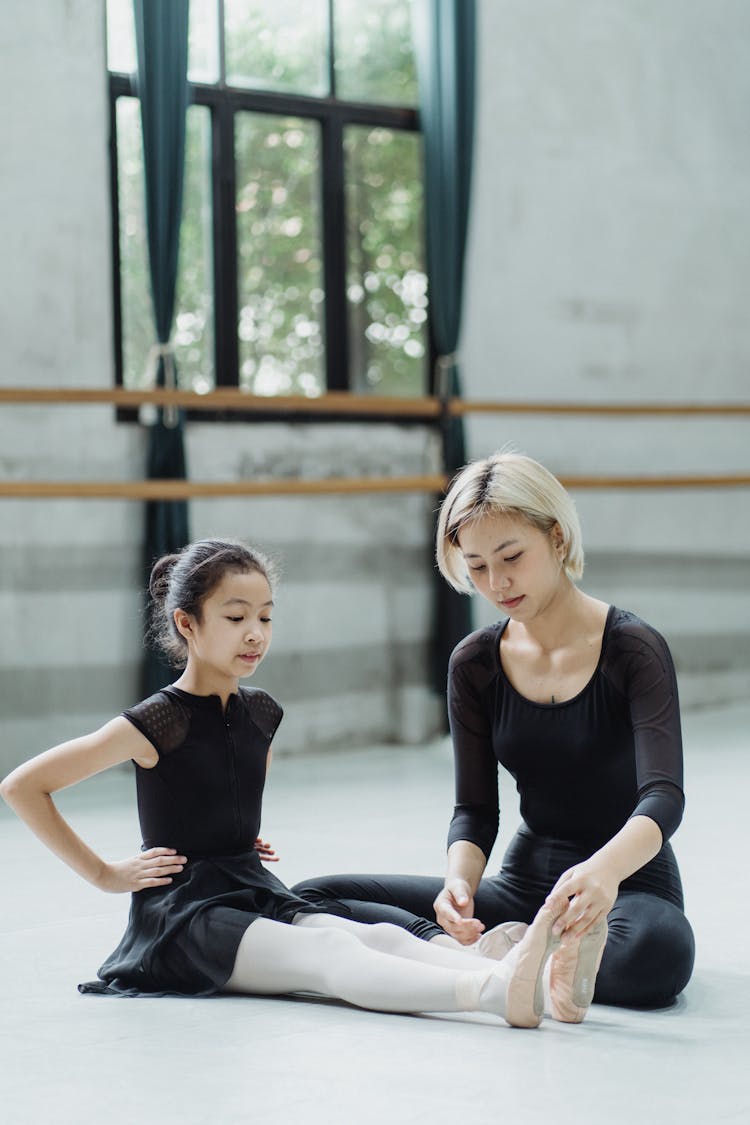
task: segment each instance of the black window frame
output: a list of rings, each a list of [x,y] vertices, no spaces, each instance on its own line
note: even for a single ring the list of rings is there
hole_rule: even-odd
[[[346,295],[346,240],[336,233],[346,230],[344,132],[348,125],[376,126],[413,133],[421,132],[417,108],[344,100],[336,97],[333,0],[329,1],[329,95],[321,97],[231,86],[226,83],[222,4],[220,0],[220,74],[217,84],[189,82],[189,103],[209,108],[211,129],[212,269],[214,300],[214,355],[215,389],[239,388],[238,261],[234,127],[236,114],[246,111],[318,121],[321,132],[321,163],[319,185],[321,194],[326,392],[349,392],[349,314]],[[137,97],[135,76],[109,71],[109,140],[112,229],[113,323],[116,387],[123,387],[123,343],[117,138],[116,115],[119,97]],[[276,411],[186,411],[189,421],[398,421],[402,423],[410,421],[384,407],[382,412],[357,413]],[[424,396],[433,394],[434,351],[428,308]],[[124,421],[137,420],[137,410],[119,407],[117,417]],[[428,419],[415,419],[412,424],[424,425]],[[373,406],[379,396],[372,394]]]

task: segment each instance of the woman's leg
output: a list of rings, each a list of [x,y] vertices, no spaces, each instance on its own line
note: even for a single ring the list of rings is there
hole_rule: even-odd
[[[369,924],[386,922],[399,926],[415,936],[428,940],[444,932],[436,923],[432,905],[443,884],[442,879],[421,876],[376,874],[345,874],[314,878],[301,882],[291,888],[293,893],[313,904],[324,907],[335,903],[338,908],[344,908],[352,920]]]
[[[345,874],[309,879],[292,887],[293,893],[316,906],[344,908],[352,920],[370,924],[386,922],[399,926],[414,935],[428,941],[445,933],[436,922],[433,903],[443,886],[443,879],[435,877],[379,874]],[[501,874],[483,878],[475,896],[475,914],[489,929],[507,921],[531,922],[552,885],[548,882],[538,889],[535,885],[528,887]]]
[[[551,946],[552,913],[543,911],[516,952],[499,965],[476,958],[469,967],[461,954],[429,946],[389,926],[361,926],[362,933],[333,916],[327,926],[323,916],[298,915],[299,924],[291,926],[261,918],[252,923],[243,936],[225,991],[276,994],[304,991],[335,997],[365,1008],[397,1012],[482,1010],[500,1014],[515,1026],[537,1026],[541,1017],[541,974]],[[390,949],[408,950],[407,955],[386,951]]]
[[[691,975],[695,956],[695,944],[692,929],[683,912],[674,904],[652,894],[641,892],[622,892],[608,916],[609,933],[597,978],[594,998],[596,1002],[623,1006],[656,1008],[669,1005],[685,987]]]
[[[445,932],[436,924],[433,902],[443,887],[443,878],[406,875],[380,874],[339,874],[305,880],[292,888],[293,892],[307,901],[323,907],[334,903],[346,909],[352,919],[366,923],[391,922],[428,941]],[[548,841],[542,848],[535,837],[526,830],[517,833],[506,851],[502,869],[497,876],[484,876],[475,894],[475,915],[489,930],[503,922],[518,921],[530,923],[542,905],[555,880],[550,875],[550,867],[557,859],[560,871],[565,869],[567,857],[550,856]]]

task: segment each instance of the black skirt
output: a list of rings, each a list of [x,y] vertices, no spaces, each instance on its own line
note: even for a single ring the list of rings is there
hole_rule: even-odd
[[[166,886],[146,889],[132,895],[127,928],[120,943],[98,971],[99,980],[78,985],[79,992],[129,996],[170,994],[204,996],[219,992],[231,975],[239,945],[247,928],[258,916],[290,924],[297,913],[338,913],[337,905],[314,905],[294,895],[277,877],[264,868],[255,850],[238,854],[194,859]]]

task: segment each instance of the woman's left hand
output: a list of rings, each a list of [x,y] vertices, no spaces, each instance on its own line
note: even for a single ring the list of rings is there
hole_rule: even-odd
[[[601,920],[605,920],[617,897],[619,882],[605,866],[590,859],[572,867],[562,874],[547,898],[546,904],[551,906],[560,914],[553,928],[555,933],[577,938],[583,935]]]
[[[260,858],[263,862],[278,862],[279,858],[276,854],[272,846],[267,842],[263,841],[261,837],[257,837],[254,846],[254,850],[259,854]]]

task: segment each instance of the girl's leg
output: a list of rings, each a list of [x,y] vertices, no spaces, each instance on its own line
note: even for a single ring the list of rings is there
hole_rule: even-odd
[[[500,958],[481,956],[474,946],[466,947],[443,934],[444,944],[439,938],[433,941],[424,941],[399,926],[391,923],[362,923],[342,917],[323,914],[297,914],[293,924],[309,928],[335,928],[347,931],[369,948],[410,960],[441,966],[459,971],[473,971],[490,970]],[[471,961],[467,961],[467,951],[475,954]],[[512,942],[507,949],[514,947],[518,942]],[[523,931],[528,929],[524,924]]]
[[[338,998],[362,1007],[395,1012],[460,1011],[482,1010],[501,1015],[514,1026],[537,1026],[541,1017],[541,974],[551,946],[551,929],[555,916],[542,911],[514,956],[497,965],[477,960],[469,967],[461,954],[426,946],[423,942],[424,955],[419,960],[374,948],[360,940],[360,934],[341,925],[341,919],[331,918],[331,925],[308,921],[309,916],[302,916],[302,924],[291,926],[261,918],[250,924],[242,939],[232,974],[224,991],[276,994],[304,991]],[[388,932],[391,927],[376,927],[380,934],[368,934],[368,940],[388,945],[395,941],[405,947],[399,936]],[[455,961],[456,968],[445,966],[449,957]]]
[[[609,933],[597,979],[594,997],[596,1002],[616,1005],[654,1008],[667,1006],[679,995],[691,976],[695,953],[694,936],[687,918],[677,906],[655,895],[642,892],[622,892],[608,917]]]

